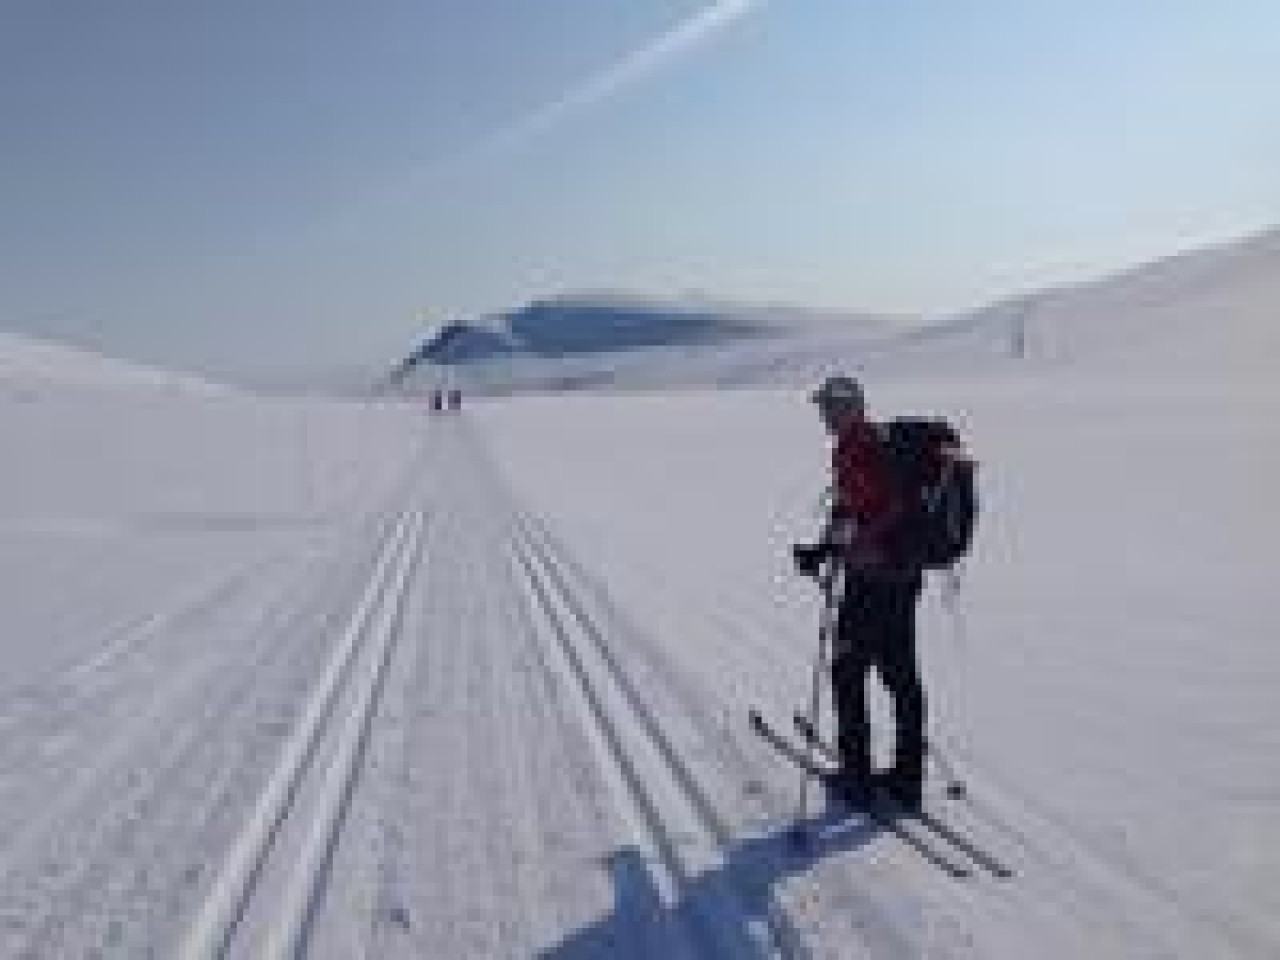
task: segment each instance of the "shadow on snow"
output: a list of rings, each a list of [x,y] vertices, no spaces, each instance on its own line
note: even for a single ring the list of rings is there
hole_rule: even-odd
[[[769,911],[776,884],[808,871],[825,858],[862,847],[882,831],[877,824],[856,815],[830,813],[804,823],[804,841],[799,843],[792,828],[779,828],[741,840],[726,851],[720,865],[697,876],[676,878],[675,903],[664,903],[645,856],[633,847],[620,848],[603,861],[612,878],[614,897],[611,913],[537,955],[540,960],[592,960],[720,956],[749,957],[761,954],[761,931],[770,919],[779,919],[787,926],[778,933],[792,945],[805,940],[781,910]]]

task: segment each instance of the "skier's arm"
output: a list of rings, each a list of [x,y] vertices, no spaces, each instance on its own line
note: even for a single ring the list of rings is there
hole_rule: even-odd
[[[852,540],[855,521],[850,511],[836,503],[818,540],[811,544],[797,544],[792,547],[793,559],[798,572],[805,576],[815,577],[819,575],[822,565],[833,557],[845,553]]]

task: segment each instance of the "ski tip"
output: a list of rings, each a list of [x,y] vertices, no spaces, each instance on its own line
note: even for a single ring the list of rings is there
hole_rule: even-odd
[[[796,714],[793,718],[794,725],[806,742],[812,745],[816,745],[819,739],[816,732],[813,724],[810,719],[802,714]]]
[[[764,723],[763,717],[759,711],[753,708],[748,711],[749,722],[752,727],[761,727]]]

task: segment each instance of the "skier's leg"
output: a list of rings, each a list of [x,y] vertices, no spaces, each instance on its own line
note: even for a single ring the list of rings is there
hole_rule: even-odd
[[[926,742],[927,701],[916,656],[915,613],[921,588],[918,582],[894,585],[892,600],[885,606],[884,642],[879,652],[877,665],[883,682],[893,699],[896,731],[894,761],[889,783],[891,787],[904,801],[918,805],[924,778]]]
[[[871,664],[864,635],[867,626],[865,594],[858,583],[851,583],[840,608],[837,626],[836,654],[832,666],[832,690],[837,722],[837,746],[840,756],[842,770],[855,789],[868,787],[871,781],[870,727],[867,709],[866,683]]]
[[[869,730],[866,714],[866,682],[869,666],[863,658],[854,654],[846,654],[835,661],[832,668],[832,683],[837,721],[837,743],[843,771],[855,776],[869,776],[871,770]]]

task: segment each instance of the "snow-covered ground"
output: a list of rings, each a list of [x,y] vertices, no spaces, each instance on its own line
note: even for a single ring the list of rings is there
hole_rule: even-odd
[[[959,807],[1021,871],[1016,888],[963,893],[947,929],[964,931],[974,956],[1197,956],[1266,955],[1280,946],[1277,805],[1280,659],[1274,645],[1270,548],[1280,534],[1280,518],[1262,507],[1276,463],[1277,393],[1224,385],[1134,385],[1061,380],[871,385],[879,409],[944,413],[965,424],[982,464],[984,526],[957,600],[947,608],[941,582],[931,587],[921,624],[922,654],[933,700],[933,731],[969,779],[972,802]],[[813,589],[787,571],[787,545],[813,527],[814,491],[822,486],[822,437],[801,393],[763,392],[631,398],[561,398],[486,408],[480,419],[519,485],[703,698],[702,707],[753,762],[767,762],[742,723],[749,704],[785,720],[807,697],[817,611]],[[911,886],[896,895],[929,914]],[[858,855],[843,856],[854,875],[866,866]],[[997,911],[1021,903],[1016,920]]]
[[[931,834],[927,849],[973,874],[960,880],[900,836],[856,817],[830,818],[808,794],[809,845],[791,842],[801,785],[796,772],[747,728],[751,706],[783,725],[808,696],[819,609],[813,586],[790,572],[787,547],[816,528],[825,442],[802,390],[767,382],[801,380],[821,361],[817,337],[773,356],[756,386],[478,400],[460,414],[427,414],[418,403],[264,399],[9,338],[0,343],[0,930],[0,957],[686,957],[1259,958],[1280,955],[1279,666],[1270,606],[1280,514],[1267,506],[1280,452],[1272,311],[1280,302],[1256,246],[1208,272],[1198,260],[1055,298],[1039,315],[1061,344],[1087,333],[1089,348],[995,365],[936,348],[867,367],[876,411],[944,413],[961,425],[980,461],[984,514],[975,551],[953,591],[933,583],[919,625],[939,765],[929,805],[1015,874],[1005,880]],[[965,343],[1005,328],[998,310],[956,325]],[[946,777],[964,777],[967,799],[945,796]],[[1102,303],[1115,321],[1090,324]]]

